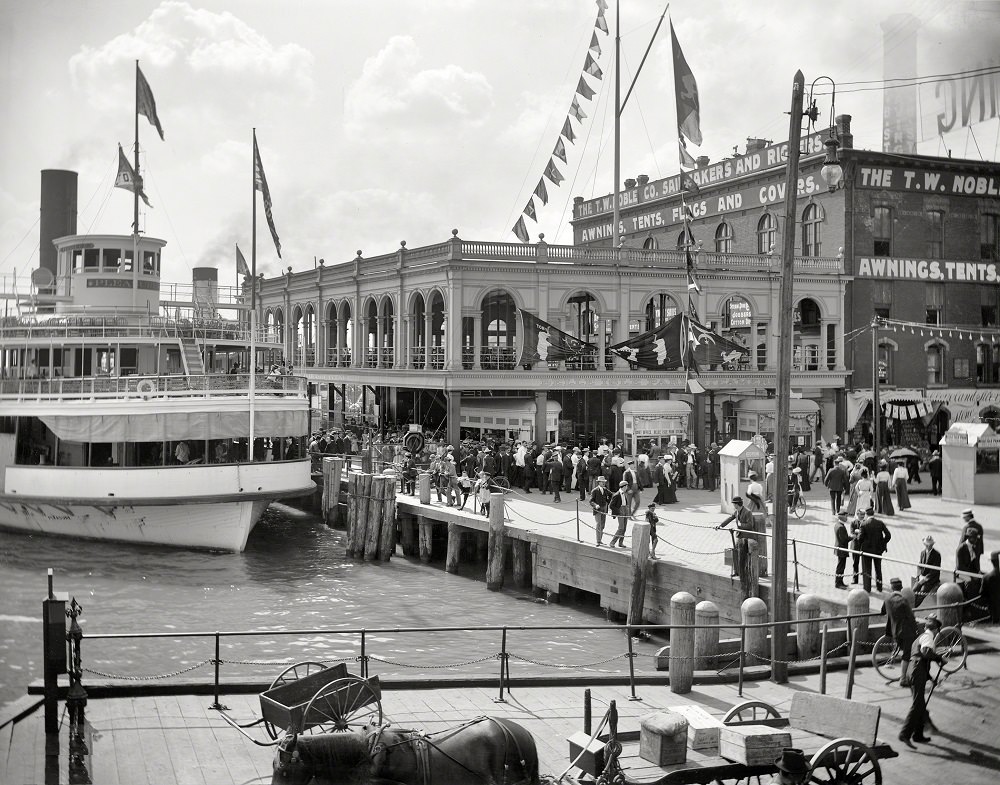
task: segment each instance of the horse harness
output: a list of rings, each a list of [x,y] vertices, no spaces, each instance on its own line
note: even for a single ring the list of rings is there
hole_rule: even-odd
[[[404,745],[410,745],[414,753],[422,785],[432,785],[432,775],[430,755],[431,748],[484,783],[488,781],[481,775],[475,772],[446,752],[431,740],[431,736],[446,733],[453,735],[467,728],[484,721],[493,722],[502,732],[505,740],[503,761],[506,770],[509,747],[513,744],[523,771],[527,773],[528,767],[518,741],[505,725],[494,718],[484,716],[469,721],[455,728],[433,734],[413,729],[396,729],[406,737],[391,744],[383,744],[380,738],[389,725],[380,725],[368,740],[369,750],[373,766],[372,776],[380,776],[392,749]],[[521,782],[526,783],[530,781],[530,776]],[[512,785],[521,785],[520,781]]]

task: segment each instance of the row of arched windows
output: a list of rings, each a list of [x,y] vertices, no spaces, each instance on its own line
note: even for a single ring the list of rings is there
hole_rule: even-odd
[[[822,241],[821,229],[824,217],[821,207],[815,203],[806,205],[801,217],[801,252],[802,256],[815,257],[821,255]],[[756,232],[756,254],[769,254],[775,250],[778,224],[776,216],[770,212],[765,212],[758,221]],[[722,220],[716,228],[714,238],[714,250],[718,253],[732,253],[734,249],[735,232],[729,221]],[[683,250],[696,244],[693,234],[685,229],[678,234],[675,246],[677,250]],[[649,237],[642,243],[645,249],[656,249],[660,247],[657,238]]]

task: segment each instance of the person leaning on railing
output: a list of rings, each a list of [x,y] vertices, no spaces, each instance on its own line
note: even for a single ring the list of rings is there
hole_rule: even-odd
[[[736,538],[736,552],[734,556],[738,571],[741,576],[748,575],[749,563],[749,544],[750,535],[755,532],[755,526],[753,514],[744,504],[742,497],[736,496],[731,500],[735,511],[721,523],[713,528],[720,530],[735,520],[737,525]]]

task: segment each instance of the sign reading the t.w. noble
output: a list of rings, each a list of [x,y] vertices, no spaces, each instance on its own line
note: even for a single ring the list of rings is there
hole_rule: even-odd
[[[980,174],[961,174],[941,169],[923,168],[860,166],[855,177],[855,185],[860,188],[908,191],[919,191],[952,195],[985,196],[1000,196],[1000,176]]]
[[[857,277],[861,278],[942,281],[957,281],[987,283],[1000,283],[1000,272],[996,263],[988,262],[964,262],[883,257],[861,257],[858,261]]]

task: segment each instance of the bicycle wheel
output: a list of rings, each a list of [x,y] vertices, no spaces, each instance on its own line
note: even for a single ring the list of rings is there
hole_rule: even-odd
[[[872,663],[877,672],[890,683],[898,681],[901,675],[901,665],[902,659],[901,652],[891,635],[885,634],[878,639],[872,650]]]
[[[804,515],[806,510],[806,504],[804,498],[800,495],[797,500],[793,510],[795,516],[801,519]]]
[[[490,478],[491,489],[496,492],[506,493],[510,491],[511,487],[507,478],[501,475],[496,475]]]
[[[954,673],[965,665],[968,652],[968,645],[961,630],[955,627],[945,627],[940,630],[935,639],[935,650],[944,660],[941,667],[945,673]]]

